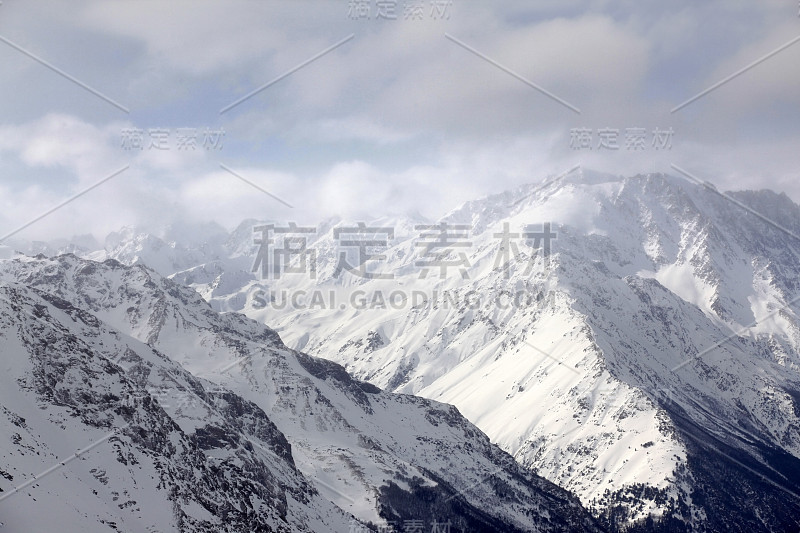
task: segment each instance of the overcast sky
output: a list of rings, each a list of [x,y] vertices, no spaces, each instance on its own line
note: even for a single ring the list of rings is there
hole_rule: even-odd
[[[533,1],[479,2],[475,0],[319,1],[54,1],[4,0],[0,5],[0,229],[4,235],[128,165],[128,169],[21,232],[17,237],[47,239],[91,232],[99,236],[130,223],[156,228],[177,219],[186,222],[214,220],[229,227],[247,217],[306,222],[337,215],[354,218],[419,212],[434,219],[465,201],[565,172],[575,165],[618,174],[669,172],[672,163],[724,189],[772,188],[800,201],[800,42],[793,44],[682,108],[674,108],[800,36],[798,1]],[[232,107],[245,96],[287,73],[283,78]]]

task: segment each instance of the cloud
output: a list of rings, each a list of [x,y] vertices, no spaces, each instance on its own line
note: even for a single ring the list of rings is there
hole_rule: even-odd
[[[741,46],[712,69],[703,81],[704,88],[716,84],[793,41],[794,43],[738,76],[705,97],[703,102],[698,101],[698,105],[707,108],[711,114],[737,120],[758,118],[758,114],[768,113],[778,105],[785,111],[796,109],[800,103],[800,70],[796,67],[800,61],[800,31],[795,20],[791,20],[773,28],[768,33]],[[766,117],[773,126],[780,116],[767,114]],[[796,121],[792,120],[792,130],[796,129]]]
[[[142,43],[149,60],[154,62],[158,68],[176,69],[198,77],[249,65],[253,62],[265,59],[265,51],[274,52],[286,44],[290,28],[280,22],[289,11],[283,2],[201,2],[177,0],[166,3],[155,0],[138,0],[134,2],[91,2],[80,14],[80,21],[84,27],[115,37],[124,37]]]
[[[120,166],[123,158],[113,152],[110,142],[116,129],[117,133],[124,123],[112,123],[101,127],[82,121],[74,116],[62,114],[49,114],[38,120],[19,126],[6,125],[0,127],[0,149],[16,153],[23,163],[31,167],[63,168],[73,176],[78,178],[79,185],[87,185],[89,181],[101,179],[107,173]]]
[[[670,108],[795,36],[797,13],[778,0],[755,4],[678,0],[670,4],[584,0],[533,3],[514,0],[499,5],[453,1],[449,19],[405,20],[398,2],[398,21],[348,19],[348,2],[154,2],[98,2],[87,0],[65,5],[11,3],[2,7],[10,37],[130,107],[126,115],[9,47],[0,47],[10,61],[0,85],[0,111],[8,118],[0,128],[0,184],[4,211],[0,220],[7,227],[40,213],[127,164],[130,170],[30,228],[24,235],[67,235],[131,223],[156,225],[176,220],[216,220],[230,227],[246,216],[314,221],[332,215],[356,218],[418,210],[432,219],[468,200],[563,172],[576,164],[614,173],[669,172],[671,162],[695,171],[726,189],[771,185],[800,199],[794,147],[797,143],[799,43],[681,111],[670,114]],[[124,150],[120,145],[123,128],[206,127],[226,130],[223,151]],[[572,149],[569,130],[577,128],[675,128],[672,150],[634,152]],[[356,37],[220,116],[219,109],[301,64],[352,33]],[[445,37],[446,33],[581,109],[577,114]],[[296,207],[292,210],[219,168],[221,162]]]
[[[197,221],[206,221],[213,220],[227,227],[233,227],[246,218],[275,219],[291,218],[298,211],[283,204],[280,200],[293,206],[301,204],[303,196],[296,196],[303,190],[297,178],[291,174],[266,170],[262,168],[236,167],[229,167],[238,175],[256,186],[251,185],[222,169],[214,170],[184,182],[175,193],[179,209],[176,214]]]

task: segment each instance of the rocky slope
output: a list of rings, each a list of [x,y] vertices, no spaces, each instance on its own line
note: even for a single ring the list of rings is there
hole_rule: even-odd
[[[419,395],[452,404],[524,467],[574,492],[609,528],[724,531],[733,530],[780,531],[800,529],[800,334],[796,300],[800,295],[800,208],[783,195],[768,191],[743,191],[726,198],[711,188],[659,173],[625,178],[581,171],[540,186],[530,186],[468,203],[437,222],[467,236],[442,259],[449,267],[431,266],[427,220],[381,219],[364,222],[375,245],[361,250],[351,242],[359,221],[325,221],[303,236],[316,264],[313,276],[295,253],[278,278],[257,264],[260,222],[246,221],[223,242],[215,236],[213,254],[205,244],[182,245],[167,238],[160,247],[192,260],[167,261],[147,243],[151,236],[125,239],[83,254],[137,264],[146,258],[177,282],[194,287],[216,310],[241,312],[276,329],[289,347],[339,362],[355,377],[388,390]],[[547,258],[535,237],[547,222],[556,235]],[[352,272],[340,271],[342,253]],[[284,249],[277,237],[269,253]]]
[[[4,379],[2,398],[4,434],[11,436],[1,450],[0,519],[10,530],[56,527],[68,531],[349,531],[415,522],[427,529],[449,523],[455,531],[533,531],[600,530],[572,495],[524,469],[449,405],[385,391],[350,378],[341,366],[288,349],[273,330],[236,314],[217,314],[193,291],[140,266],[126,267],[113,260],[98,263],[67,256],[0,262]],[[64,513],[41,512],[47,504]]]

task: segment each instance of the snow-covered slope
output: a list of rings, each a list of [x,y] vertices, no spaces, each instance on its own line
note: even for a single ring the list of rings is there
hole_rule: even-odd
[[[273,330],[237,314],[218,315],[197,294],[141,266],[126,267],[113,260],[98,264],[68,255],[53,259],[22,259],[0,262],[0,279],[4,279],[3,337],[3,423],[14,437],[2,449],[1,499],[19,504],[1,516],[11,530],[44,528],[45,515],[30,517],[43,501],[71,509],[60,519],[72,530],[102,530],[110,520],[121,530],[162,531],[339,531],[416,521],[429,528],[449,522],[453,530],[514,531],[599,530],[572,495],[521,467],[451,406],[411,396],[389,393],[352,379],[341,366],[288,349]],[[21,491],[10,492],[82,446],[80,442],[101,444]]]
[[[408,220],[371,222],[368,227],[394,227],[394,236],[379,267],[394,279],[371,279],[334,272],[340,253],[331,226],[320,226],[308,245],[317,252],[317,277],[290,275],[253,282],[231,292],[217,290],[219,284],[193,284],[219,309],[239,310],[276,328],[289,345],[337,360],[359,378],[396,391],[412,393],[453,404],[524,465],[578,494],[585,504],[612,523],[636,524],[659,516],[698,528],[716,523],[714,501],[744,502],[766,482],[766,492],[795,511],[786,514],[768,506],[740,520],[760,529],[799,523],[797,481],[780,473],[782,468],[797,469],[800,455],[800,384],[797,317],[791,304],[798,295],[798,240],[708,189],[663,174],[623,178],[582,171],[542,188],[527,187],[467,204],[439,221],[470,228],[465,270],[451,266],[444,277],[422,271],[419,233]],[[784,196],[764,191],[735,194],[738,199],[771,216],[785,229],[800,235],[800,209]],[[753,484],[720,496],[728,488],[703,469],[709,460],[697,439],[731,465],[748,456],[741,469]],[[528,242],[503,242],[504,227],[519,235],[528,227],[541,228],[549,221],[557,234],[548,260]],[[409,299],[390,299],[399,290]]]
[[[275,280],[252,271],[258,251],[256,221],[245,221],[213,256],[198,255],[172,271],[162,260],[162,273],[196,289],[218,311],[239,311],[276,329],[289,347],[339,362],[357,378],[387,389],[451,403],[521,464],[578,495],[610,527],[673,528],[679,530],[794,530],[800,526],[800,335],[794,299],[800,297],[800,209],[785,196],[768,191],[732,193],[733,198],[774,221],[773,225],[706,187],[661,174],[622,177],[580,171],[543,186],[530,186],[468,203],[437,222],[468,227],[468,246],[456,250],[466,262],[447,268],[444,276],[422,265],[421,219],[366,220],[366,227],[393,229],[380,260],[369,261],[370,272],[391,274],[391,279],[372,279],[336,272],[341,250],[335,229],[356,226],[359,221],[325,221],[307,236],[307,246],[316,253],[316,275],[286,273]],[[557,235],[549,259],[520,234],[542,231],[548,221]],[[134,248],[142,258],[149,250],[143,237]],[[119,247],[104,253],[131,262]],[[500,236],[507,231],[517,235],[509,243]]]
[[[159,352],[108,325],[66,300],[14,283],[0,286],[0,337],[2,356],[0,379],[0,428],[3,436],[0,455],[0,531],[106,532],[111,531],[167,532],[268,531],[349,531],[352,517],[323,497],[296,468],[289,443],[261,409],[224,389],[194,377]]]

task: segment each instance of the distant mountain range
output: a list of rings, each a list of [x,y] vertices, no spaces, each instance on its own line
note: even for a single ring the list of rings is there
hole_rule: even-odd
[[[140,342],[197,383],[222,387],[261,413],[290,444],[293,464],[310,492],[303,512],[312,520],[385,524],[433,508],[468,530],[528,531],[592,529],[639,531],[800,531],[800,333],[796,300],[800,299],[800,208],[786,196],[769,191],[723,193],[667,175],[612,176],[580,170],[559,179],[474,201],[433,222],[418,218],[385,218],[361,221],[328,220],[309,228],[283,221],[245,221],[231,234],[216,226],[173,228],[158,237],[129,227],[99,243],[87,238],[63,243],[19,243],[17,248],[30,257],[0,262],[0,277],[27,299],[55,297],[94,317],[98,325]],[[576,495],[591,517],[570,496],[538,475]],[[0,478],[0,489],[14,485]]]

